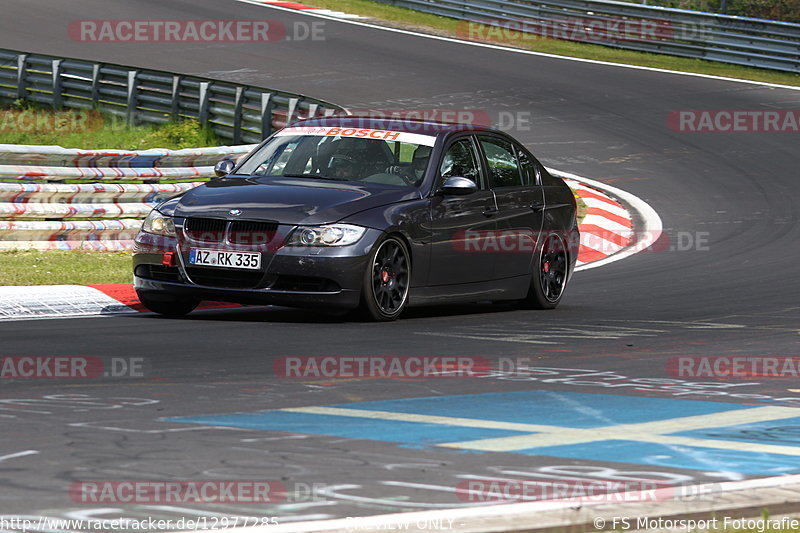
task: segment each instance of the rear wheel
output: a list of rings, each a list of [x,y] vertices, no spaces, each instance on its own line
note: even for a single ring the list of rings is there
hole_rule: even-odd
[[[554,232],[545,237],[534,265],[534,269],[528,294],[522,303],[524,308],[533,309],[554,309],[559,303],[566,285],[568,270],[568,259],[566,243],[562,237]]]
[[[155,295],[148,293],[137,293],[138,297],[141,303],[149,310],[156,313],[171,317],[181,317],[186,315],[195,309],[199,305],[199,300],[188,298],[182,298],[167,294],[161,294]]]
[[[403,311],[407,302],[410,283],[410,267],[409,254],[405,243],[397,237],[388,237],[376,245],[370,256],[362,283],[361,312],[366,319],[374,321],[390,321],[396,319]]]

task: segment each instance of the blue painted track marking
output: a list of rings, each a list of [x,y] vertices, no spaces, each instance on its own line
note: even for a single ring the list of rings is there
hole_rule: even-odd
[[[432,447],[470,452],[504,452],[704,470],[769,475],[800,472],[800,439],[787,437],[800,423],[800,409],[784,407],[762,407],[725,403],[566,392],[522,391],[518,392],[414,398],[220,415],[168,418],[167,421],[383,441],[416,448]],[[780,440],[759,439],[755,433],[746,433],[748,438],[741,438],[742,431],[758,431],[777,434],[775,427],[783,428]]]
[[[194,422],[199,419],[206,420],[204,424],[262,430],[275,430],[296,433],[311,433],[348,438],[419,444],[436,445],[461,440],[489,438],[499,438],[530,433],[520,431],[436,425],[425,423],[395,421],[343,416],[327,416],[298,412],[276,411],[265,411],[256,413],[167,419],[174,422]]]
[[[800,446],[800,417],[783,419],[779,422],[770,421],[714,428],[699,429],[677,433],[675,435],[708,439],[715,439],[731,441],[752,442],[761,444],[788,445]]]

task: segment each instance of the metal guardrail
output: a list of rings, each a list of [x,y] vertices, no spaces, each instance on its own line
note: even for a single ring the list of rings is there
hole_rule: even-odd
[[[800,24],[628,3],[609,0],[544,0],[533,2],[521,0],[375,0],[384,3],[466,21],[482,23],[503,30],[517,30],[529,36],[542,36],[587,42],[618,48],[708,60],[789,72],[800,73]],[[466,28],[462,37],[475,40],[510,41],[515,37],[499,33],[471,36]]]
[[[259,142],[275,130],[296,119],[329,114],[341,110],[339,106],[302,95],[215,80],[151,70],[0,49],[0,103],[21,99],[38,103],[57,109],[97,110],[132,122],[159,124],[183,118],[192,118],[210,126],[218,136],[235,144]]]

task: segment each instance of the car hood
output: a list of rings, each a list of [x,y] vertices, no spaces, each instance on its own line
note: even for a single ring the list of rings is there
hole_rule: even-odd
[[[174,215],[178,217],[195,217],[252,220],[270,220],[289,225],[311,225],[332,223],[363,210],[403,201],[421,198],[420,192],[414,188],[305,178],[266,178],[226,177],[214,180],[190,190],[181,197],[175,206]],[[236,216],[230,210],[239,210]]]

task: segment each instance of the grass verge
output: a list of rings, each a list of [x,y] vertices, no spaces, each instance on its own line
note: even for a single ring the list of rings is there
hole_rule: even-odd
[[[17,250],[13,251],[0,251],[0,286],[13,285],[37,285],[130,283],[132,279],[132,254],[128,252],[91,252],[50,250],[52,251]]]
[[[551,39],[503,30],[502,41],[492,39],[489,43],[558,55],[657,68],[788,85],[800,86],[800,75],[795,74],[697,59],[693,59],[625,50],[594,44]],[[465,21],[420,12],[367,0],[309,0],[306,4],[369,17],[390,26],[461,39],[465,35],[466,25]],[[493,35],[487,26],[477,25],[476,31],[478,35]]]
[[[94,111],[84,110],[71,110],[57,111],[39,107],[25,101],[18,100],[11,104],[0,107],[0,144],[45,145],[57,145],[65,148],[143,150],[154,148],[182,149],[224,145],[208,126],[202,126],[195,120],[186,120],[158,125],[128,125],[124,120]]]

